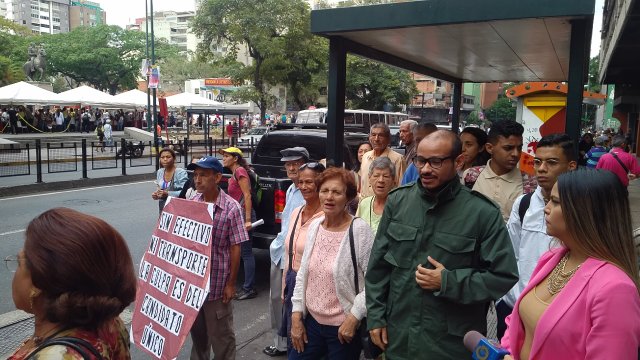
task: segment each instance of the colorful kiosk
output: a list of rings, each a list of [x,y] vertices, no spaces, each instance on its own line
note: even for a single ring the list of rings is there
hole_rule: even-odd
[[[566,112],[568,85],[564,83],[558,82],[525,82],[506,90],[506,97],[517,100],[516,121],[522,123],[525,129],[523,136],[523,151],[520,164],[522,170],[530,174],[534,174],[533,161],[538,140],[542,137],[549,134],[566,132],[565,126],[567,113]],[[583,103],[587,104],[600,105],[605,104],[606,94],[595,93],[584,91],[583,96]]]

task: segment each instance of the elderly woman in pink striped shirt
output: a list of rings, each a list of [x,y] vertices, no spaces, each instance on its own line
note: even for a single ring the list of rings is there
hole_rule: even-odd
[[[289,352],[289,359],[320,359],[323,355],[330,359],[358,359],[362,348],[356,335],[360,322],[366,315],[364,278],[374,238],[372,230],[364,220],[352,217],[348,212],[347,205],[358,193],[352,174],[342,168],[329,168],[320,175],[318,182],[320,205],[324,215],[316,220],[310,225],[292,299],[292,312],[291,338],[294,350]],[[356,291],[356,276],[358,287]]]

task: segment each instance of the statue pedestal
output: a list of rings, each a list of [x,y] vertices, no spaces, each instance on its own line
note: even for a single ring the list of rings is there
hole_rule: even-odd
[[[52,83],[47,82],[31,81],[25,81],[30,84],[41,88],[49,91],[53,92],[53,87]]]

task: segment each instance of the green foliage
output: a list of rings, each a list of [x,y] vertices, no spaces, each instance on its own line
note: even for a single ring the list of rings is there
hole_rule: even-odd
[[[596,57],[591,58],[589,63],[588,84],[588,91],[592,92],[599,93],[601,89],[601,85],[599,82],[599,56],[594,56]]]
[[[394,110],[398,110],[400,105],[409,103],[418,92],[415,81],[410,76],[408,72],[380,63],[354,56],[348,56],[347,63],[346,95],[347,99],[347,108],[374,110],[383,110],[383,106],[388,103],[392,106]]]
[[[285,37],[295,38],[303,36],[308,30],[308,21],[309,11],[307,3],[302,0],[208,0],[202,3],[192,25],[195,34],[204,39],[199,47],[200,52],[210,58],[220,57],[215,52],[218,45],[227,47],[227,61],[235,60],[241,48],[246,47],[252,63],[245,66],[235,74],[235,80],[240,83],[248,79],[255,90],[254,94],[263,118],[270,101],[267,89],[268,84],[276,84],[285,79],[288,69],[281,66],[287,43]]]
[[[464,120],[467,125],[475,124],[476,125],[480,125],[484,123],[484,121],[480,119],[477,112],[475,110],[468,115],[467,116]]]
[[[117,26],[100,25],[95,27],[85,27],[77,28],[68,33],[53,35],[44,37],[48,60],[50,67],[47,71],[51,74],[60,74],[68,77],[79,83],[84,82],[91,84],[96,88],[114,94],[119,90],[129,90],[137,87],[137,81],[141,62],[145,55],[145,34],[141,32],[125,30]],[[156,59],[177,55],[178,49],[168,45],[160,38],[156,43]]]
[[[162,81],[164,89],[171,87],[183,93],[185,81],[191,79],[195,79],[215,77],[224,77],[235,78],[242,65],[237,62],[227,62],[225,61],[211,62],[195,58],[191,60],[186,59],[184,55],[169,56],[160,62]]]
[[[485,118],[492,122],[506,120],[516,120],[516,109],[509,98],[503,97],[495,101],[485,112]]]

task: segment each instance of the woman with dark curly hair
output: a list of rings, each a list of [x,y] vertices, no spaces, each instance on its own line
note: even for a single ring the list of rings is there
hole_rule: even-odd
[[[6,258],[5,262],[10,269],[15,271],[12,286],[13,300],[16,308],[34,314],[35,328],[33,335],[25,340],[9,359],[13,360],[33,358],[60,359],[130,359],[128,333],[119,315],[136,297],[136,278],[130,253],[122,236],[112,227],[101,219],[66,208],[56,208],[45,212],[31,221],[26,230],[26,237],[23,250],[16,256]]]

